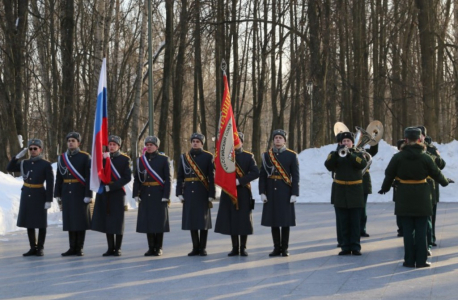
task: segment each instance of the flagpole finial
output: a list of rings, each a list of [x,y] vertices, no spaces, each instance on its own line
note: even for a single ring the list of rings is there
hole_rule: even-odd
[[[224,59],[222,59],[221,68],[221,69],[225,74],[227,66],[227,65]]]

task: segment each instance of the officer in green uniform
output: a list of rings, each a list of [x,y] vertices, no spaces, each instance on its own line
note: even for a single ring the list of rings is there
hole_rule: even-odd
[[[353,134],[349,132],[342,132],[342,144],[337,151],[332,151],[328,156],[325,165],[328,170],[335,173],[334,184],[334,204],[342,232],[343,241],[339,255],[361,255],[360,234],[360,228],[361,212],[364,205],[364,199],[362,175],[361,170],[365,168],[367,163],[362,154],[353,148],[354,140]],[[344,149],[348,150],[346,155]]]
[[[432,185],[434,186],[434,190],[432,190],[433,208],[433,215],[431,216],[431,220],[430,225],[431,223],[429,238],[429,246],[437,246],[436,241],[435,230],[436,216],[437,204],[439,201],[440,192],[439,194],[439,184],[432,179],[428,179],[428,181],[432,181]],[[422,132],[422,139],[427,148],[427,152],[432,158],[441,171],[444,169],[446,164],[440,155],[438,150],[432,143],[431,137],[427,136],[427,132],[425,126],[419,126]]]
[[[341,247],[343,243],[342,232],[341,232],[339,216],[338,212],[336,207],[334,206],[335,210],[336,220],[336,227],[337,243],[337,247]],[[342,137],[342,133],[341,132],[336,135],[336,140],[338,144],[336,150],[337,152],[340,148],[342,140],[341,135]],[[334,192],[335,186],[336,184],[333,180],[332,184],[331,195],[331,204],[334,205]],[[332,172],[332,179],[334,180],[335,178],[335,174],[336,173]]]
[[[21,152],[11,159],[7,167],[7,171],[12,172],[21,172],[24,183],[21,192],[20,205],[17,220],[17,226],[27,228],[27,232],[30,246],[30,250],[22,255],[25,256],[44,256],[43,252],[47,225],[47,210],[51,207],[53,192],[54,176],[52,170],[51,163],[42,157],[42,141],[39,139],[31,139],[28,143],[28,149],[30,152],[30,159],[18,161],[28,152],[26,147]],[[38,228],[38,240],[37,242],[35,228]]]
[[[419,268],[430,267],[430,263],[427,262],[427,253],[428,247],[426,239],[427,224],[428,216],[432,216],[432,204],[430,196],[430,188],[426,180],[428,175],[445,187],[449,184],[449,180],[445,178],[430,156],[425,153],[427,147],[420,141],[421,129],[414,127],[409,127],[404,130],[404,135],[406,142],[401,151],[393,156],[388,166],[385,171],[385,177],[379,194],[384,194],[389,191],[393,182],[396,178],[399,181],[396,193],[395,206],[395,215],[400,216],[404,233],[404,249],[405,253],[403,266],[413,268]]]
[[[397,233],[398,238],[403,236],[403,232],[401,220],[399,216],[396,216],[396,223],[398,228]],[[395,179],[393,182],[392,186],[393,188],[393,203],[395,200],[396,196],[396,192],[399,181]],[[405,141],[404,139],[401,139],[397,141],[397,148],[400,152],[403,145]]]
[[[361,221],[360,226],[361,234],[360,232],[361,237],[367,237],[371,236],[367,233],[366,229],[367,219],[367,214],[366,207],[369,193],[370,194],[372,194],[372,186],[370,173],[368,168],[363,176],[363,180],[364,202],[364,207],[362,208],[361,217]],[[364,150],[373,157],[378,153],[378,142],[377,144],[367,149]]]

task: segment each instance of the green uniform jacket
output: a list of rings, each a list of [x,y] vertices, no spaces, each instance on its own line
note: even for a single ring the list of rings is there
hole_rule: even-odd
[[[427,147],[426,151],[431,157],[439,168],[441,170],[443,170],[446,164],[444,160],[443,160],[438,152],[436,147],[432,144],[429,144],[425,143],[426,147]],[[428,182],[430,182],[430,186],[431,186],[435,187],[432,190],[432,196],[433,204],[437,204],[437,202],[439,202],[440,191],[439,193],[439,184],[433,180],[429,179]]]
[[[424,180],[429,176],[435,180],[443,186],[448,186],[448,181],[443,175],[435,163],[428,154],[425,153],[426,148],[424,144],[415,144],[404,145],[401,151],[393,156],[388,166],[385,171],[385,178],[381,187],[382,192],[388,192],[392,184],[396,177],[402,180]],[[395,198],[395,214],[399,216],[428,216],[432,215],[432,202],[431,198],[430,187],[428,183],[410,184],[398,182]]]
[[[336,151],[332,151],[325,162],[325,165],[328,170],[335,173],[334,180],[343,181],[353,181],[362,180],[362,175],[361,170],[365,168],[367,164],[361,153],[353,151],[355,150],[350,148],[350,153],[345,157],[340,157]],[[335,207],[348,208],[360,208],[364,207],[364,198],[363,185],[362,183],[349,185],[334,183],[332,189],[332,200],[335,206]]]
[[[370,172],[369,173],[370,169],[369,167],[366,172],[363,176],[363,186],[364,194],[372,194],[372,188]],[[370,147],[371,148],[365,149],[365,151],[373,157],[378,153],[378,144],[375,145]]]

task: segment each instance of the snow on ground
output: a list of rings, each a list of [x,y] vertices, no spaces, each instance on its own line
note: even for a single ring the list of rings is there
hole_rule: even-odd
[[[325,203],[330,202],[330,190],[332,182],[331,175],[324,166],[324,162],[328,154],[336,148],[336,143],[318,148],[307,149],[299,154],[300,174],[300,195],[297,202],[308,203],[318,202]],[[22,177],[15,178],[11,175],[0,172],[0,235],[9,232],[24,229],[16,227],[16,223],[19,206],[20,196],[22,184]],[[392,146],[383,141],[380,141],[378,154],[374,156],[370,171],[372,180],[373,194],[369,196],[368,202],[385,202],[392,201],[392,196],[391,191],[385,195],[379,195],[377,192],[380,188],[384,178],[384,171],[391,158],[397,151],[396,147]],[[458,182],[458,178],[456,170],[458,169],[458,155],[454,155],[458,150],[458,140],[447,144],[435,144],[447,164],[443,172],[445,176],[453,179]],[[458,183],[440,189],[440,201],[445,202],[458,202]],[[48,212],[48,224],[62,224],[61,213],[55,200]],[[137,204],[131,197],[133,180],[126,187],[126,203],[130,209],[137,209]],[[258,181],[252,182],[253,195],[257,202],[261,202],[258,193]],[[175,180],[172,189],[172,202],[180,202],[175,195]],[[217,198],[222,191],[217,187]],[[56,164],[53,164],[54,173],[56,170]]]

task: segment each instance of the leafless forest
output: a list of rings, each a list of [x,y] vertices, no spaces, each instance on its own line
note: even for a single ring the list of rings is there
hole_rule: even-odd
[[[268,147],[271,129],[284,128],[289,133],[288,146],[297,151],[334,142],[333,126],[336,121],[342,121],[352,130],[356,125],[365,128],[373,120],[380,120],[385,126],[384,139],[391,144],[402,136],[403,127],[424,124],[435,142],[448,142],[457,138],[458,88],[458,0],[243,0],[165,1],[151,0],[153,61],[148,61],[148,4],[142,0],[0,0],[0,169],[4,170],[10,157],[19,151],[18,133],[27,138],[40,138],[44,140],[46,158],[55,162],[57,154],[65,150],[65,134],[75,130],[82,134],[82,150],[90,152],[99,73],[103,56],[107,58],[109,132],[123,138],[122,150],[134,158],[141,148],[143,139],[148,133],[148,89],[153,88],[154,104],[154,134],[159,136],[162,150],[176,161],[177,155],[189,148],[189,135],[198,130],[207,136],[207,150],[213,151],[223,87],[221,61],[226,60],[232,100],[238,128],[245,133],[245,148],[257,156]],[[148,66],[151,62],[153,70],[153,87],[148,87]]]

